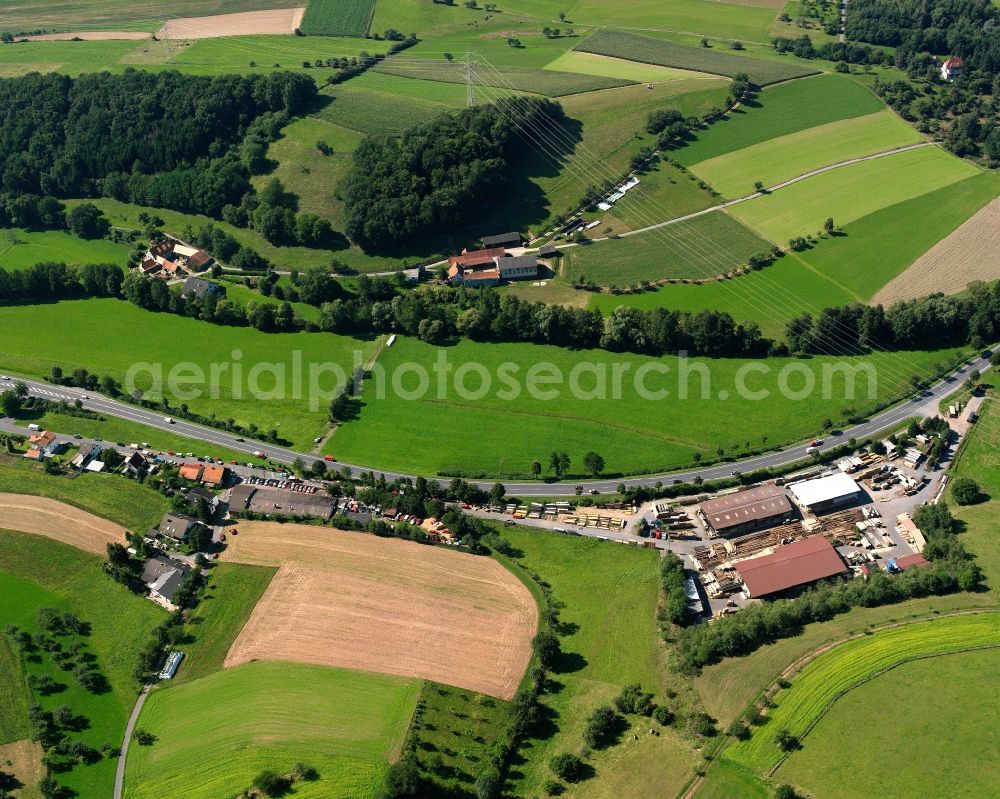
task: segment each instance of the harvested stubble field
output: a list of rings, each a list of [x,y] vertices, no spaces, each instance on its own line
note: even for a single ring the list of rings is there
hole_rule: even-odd
[[[241,522],[238,536],[231,538],[226,560],[281,567],[226,657],[226,668],[253,660],[285,660],[430,679],[509,699],[513,696],[530,659],[530,641],[537,627],[537,608],[530,591],[495,560],[409,542],[306,525]]]
[[[992,280],[1000,277],[1000,197],[988,204],[951,234],[939,242],[916,261],[905,271],[881,289],[872,301],[887,306],[897,301],[916,298],[936,292],[955,293],[963,290],[969,283],[979,280]]]
[[[292,34],[300,26],[305,7],[231,13],[219,15],[168,19],[156,35],[157,39],[195,39],[247,35]]]
[[[5,528],[45,536],[85,551],[104,556],[108,543],[123,541],[125,534],[124,528],[79,509],[48,498],[18,494],[0,493],[0,518]]]

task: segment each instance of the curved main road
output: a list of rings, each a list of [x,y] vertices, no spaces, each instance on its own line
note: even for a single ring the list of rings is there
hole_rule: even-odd
[[[262,449],[273,462],[289,464],[299,457],[307,463],[317,459],[316,454],[300,452],[249,439],[239,442],[237,435],[178,419],[172,425],[164,421],[164,413],[139,407],[87,391],[28,380],[19,380],[27,384],[30,395],[52,400],[83,401],[85,408],[110,416],[114,416],[239,452],[251,453]],[[779,467],[808,460],[807,443],[800,443],[771,453],[698,469],[621,479],[561,482],[504,482],[508,494],[515,496],[571,496],[579,484],[587,491],[594,489],[601,493],[614,493],[622,482],[627,486],[651,486],[658,482],[691,481],[698,477],[706,481],[730,476],[734,470],[746,472],[769,467]],[[989,359],[977,356],[923,392],[880,413],[865,422],[843,430],[840,435],[830,437],[818,449],[827,451],[852,437],[862,439],[889,429],[910,417],[936,414],[940,400],[956,390],[965,374],[974,369],[983,372],[990,368]],[[383,474],[390,480],[413,475],[383,470],[370,466],[338,462],[338,466],[347,466],[356,473],[369,470]],[[494,481],[477,483],[487,489]],[[1,391],[13,383],[0,383]]]

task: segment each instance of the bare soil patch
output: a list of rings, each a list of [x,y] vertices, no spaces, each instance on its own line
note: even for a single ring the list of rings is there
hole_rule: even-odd
[[[492,559],[399,540],[306,525],[240,522],[238,536],[232,537],[224,559],[258,565],[276,565],[280,568],[226,657],[226,668],[255,659],[294,661],[430,679],[504,698],[512,698],[530,659],[530,641],[536,630],[538,613],[534,598],[518,578]]]
[[[305,8],[302,7],[251,12],[242,12],[210,16],[181,18],[168,20],[157,34],[157,39],[194,39],[244,35],[291,34],[299,27]]]
[[[25,739],[0,746],[0,770],[6,774],[12,774],[16,782],[8,786],[0,784],[0,788],[15,791],[15,796],[22,796],[22,791],[18,786],[25,786],[26,791],[34,795],[34,789],[40,779],[44,776],[45,772],[42,762],[43,750],[39,743]]]
[[[134,40],[151,39],[152,35],[147,32],[125,31],[79,31],[70,32],[43,34],[19,37],[23,40],[32,41],[64,41],[76,39],[91,41],[120,40]]]
[[[0,527],[45,536],[98,555],[106,555],[106,547],[109,542],[123,542],[126,530],[118,525],[66,504],[42,497],[4,493],[0,493]]]
[[[877,293],[872,302],[887,306],[897,301],[918,298],[935,292],[954,293],[962,291],[970,283],[977,280],[991,280],[1000,277],[1000,198],[996,198],[984,207],[947,237],[939,242]]]

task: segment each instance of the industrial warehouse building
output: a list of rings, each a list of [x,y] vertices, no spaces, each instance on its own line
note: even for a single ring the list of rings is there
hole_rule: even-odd
[[[747,592],[751,598],[769,597],[807,586],[820,580],[836,577],[846,573],[848,568],[833,545],[824,536],[812,536],[787,545],[777,547],[769,554],[735,563],[734,567],[743,579]]]
[[[334,501],[325,494],[304,494],[271,487],[240,484],[231,489],[229,499],[229,507],[232,512],[241,512],[248,511],[273,517],[278,516],[305,516],[327,520],[334,514]]]
[[[792,484],[788,487],[795,501],[804,511],[820,514],[857,501],[862,496],[862,488],[848,475],[839,471],[833,474],[819,478]]]
[[[699,514],[710,534],[716,536],[741,535],[765,528],[784,521],[793,513],[792,506],[781,487],[770,483],[702,502],[699,509]]]

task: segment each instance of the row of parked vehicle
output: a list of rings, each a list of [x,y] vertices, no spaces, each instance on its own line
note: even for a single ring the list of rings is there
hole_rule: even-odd
[[[244,478],[244,482],[251,485],[259,485],[283,489],[299,493],[314,494],[318,490],[316,486],[307,485],[295,480],[288,480],[272,478],[251,477]]]

